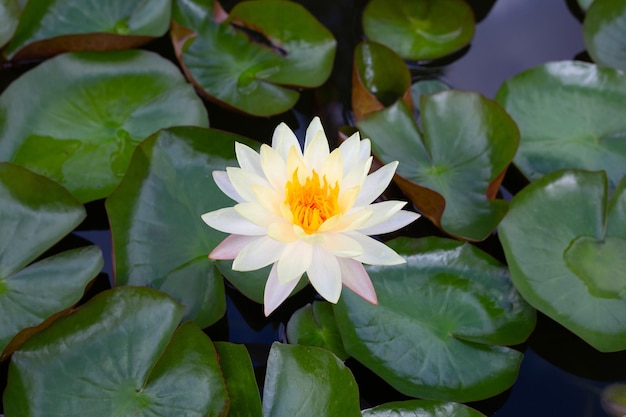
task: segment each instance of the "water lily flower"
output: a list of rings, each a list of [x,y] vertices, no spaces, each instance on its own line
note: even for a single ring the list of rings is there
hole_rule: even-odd
[[[368,175],[372,162],[369,139],[361,140],[357,132],[331,152],[320,120],[316,116],[307,128],[303,152],[294,133],[283,122],[276,128],[272,140],[272,146],[262,145],[259,153],[240,143],[236,143],[235,150],[240,167],[229,167],[224,171],[213,171],[214,181],[224,193],[237,202],[236,206],[219,209],[202,215],[204,222],[213,228],[231,234],[208,255],[213,260],[233,260],[232,270],[251,271],[273,264],[264,291],[264,311],[266,316],[276,309],[290,294],[305,272],[313,286],[322,297],[333,303],[338,302],[343,284],[369,302],[377,304],[375,290],[363,264],[380,265],[392,265],[404,263],[404,259],[384,244],[369,236],[395,231],[417,219],[420,215],[402,209],[406,202],[394,201],[374,202],[390,183],[398,163],[393,161]]]

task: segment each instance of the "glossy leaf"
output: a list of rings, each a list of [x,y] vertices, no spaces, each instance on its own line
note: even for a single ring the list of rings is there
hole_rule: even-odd
[[[423,95],[428,95],[433,94],[451,89],[446,83],[437,79],[424,79],[416,82],[411,85],[411,92],[412,100],[416,107],[416,110],[419,111],[419,105],[421,101]]]
[[[535,314],[514,289],[509,279],[506,268],[488,255],[468,244],[441,238],[429,238],[417,240],[403,238],[390,241],[389,245],[406,259],[406,264],[387,267],[367,267],[380,303],[375,307],[346,288],[335,308],[335,315],[347,352],[381,377],[397,390],[406,395],[428,399],[466,402],[490,397],[507,389],[515,381],[522,354],[503,346],[518,344],[526,339],[534,327]]]
[[[449,54],[467,45],[473,37],[475,24],[472,9],[462,0],[370,0],[363,13],[363,29],[368,39],[387,45],[405,59],[416,60],[422,60],[438,58]]]
[[[594,1],[595,0],[577,0],[578,4],[583,11],[584,11],[588,10],[591,5]]]
[[[212,176],[213,170],[224,170],[226,166],[237,166],[234,147],[235,140],[255,147],[252,141],[221,131],[190,127],[177,127],[159,132],[141,143],[134,154],[126,176],[118,188],[105,202],[110,221],[114,244],[116,285],[144,285],[165,291],[181,302],[186,307],[185,318],[192,319],[202,328],[216,322],[225,312],[225,302],[223,280],[213,261],[208,260],[208,254],[226,235],[206,226],[199,217],[204,213],[232,205],[232,201],[216,186]]]
[[[206,111],[201,101],[174,65],[154,53],[143,51],[119,51],[113,52],[65,54],[49,60],[26,73],[8,87],[0,97],[0,160],[9,160],[55,180],[72,192],[80,201],[85,202],[106,197],[118,184],[125,172],[135,145],[158,129],[174,125],[193,125],[208,126]]]
[[[371,139],[374,153],[384,164],[395,160],[400,162],[397,171],[396,182],[423,214],[448,233],[469,240],[481,240],[490,234],[506,213],[508,206],[503,200],[494,199],[503,176],[517,149],[518,132],[514,122],[498,104],[474,93],[451,90],[428,96],[422,96],[421,117],[424,133],[421,133],[411,113],[404,103],[399,102],[358,122],[358,126],[365,136]]]
[[[588,8],[583,27],[584,40],[590,55],[595,62],[601,65],[611,66],[622,70],[626,70],[626,3],[622,0],[594,0],[592,5]]]
[[[251,360],[249,355],[245,346],[224,342],[217,342],[214,344],[217,351],[219,359],[219,364],[225,380],[230,402],[230,406],[228,417],[262,417],[262,406]]]
[[[286,345],[275,342],[272,346],[268,359],[263,398],[263,417],[317,417],[321,416],[336,417],[360,417],[358,387],[350,370],[335,356],[326,350],[315,347]]]
[[[309,346],[317,346],[331,351],[341,359],[345,360],[350,356],[346,353],[334,316],[332,306],[325,302],[316,301],[303,307],[296,311],[289,320],[286,331],[288,340],[290,344],[297,344]]]
[[[166,295],[148,288],[126,287],[101,293],[71,315],[60,319],[51,326],[28,340],[13,356],[9,368],[9,380],[4,395],[4,409],[7,417],[28,417],[62,415],[68,417],[89,415],[95,417],[125,416],[136,415],[155,417],[166,415],[183,415],[191,417],[214,416],[226,416],[228,412],[228,398],[213,345],[206,335],[192,323],[186,323],[177,328],[184,309]]]
[[[21,9],[18,0],[0,0],[0,47],[4,46],[11,38],[17,26],[21,12]]]
[[[363,417],[484,417],[484,415],[462,404],[454,403],[447,403],[438,401],[422,400],[410,400],[406,401],[388,403],[363,411]]]
[[[285,112],[295,104],[300,94],[291,87],[315,87],[321,85],[330,75],[335,52],[335,41],[331,33],[300,5],[294,2],[279,0],[268,0],[238,3],[226,21],[219,23],[213,18],[221,8],[216,1],[178,0],[174,2],[171,36],[176,54],[188,77],[207,97],[227,107],[258,116],[266,116]]]
[[[100,250],[94,246],[65,252],[28,265],[79,224],[85,217],[84,208],[67,191],[52,181],[13,164],[0,163],[0,258],[0,353],[5,350],[11,339],[22,330],[38,325],[57,312],[69,308],[81,299],[86,285],[100,272],[103,262]]]
[[[626,107],[626,76],[623,72],[586,63],[565,61],[545,64],[519,74],[505,82],[498,92],[496,98],[507,110],[516,122],[521,132],[520,148],[513,161],[529,179],[534,180],[550,172],[565,168],[578,168],[590,170],[603,170],[607,172],[610,184],[614,186],[626,173],[626,118],[622,117],[620,109]]]
[[[566,170],[546,175],[523,190],[512,200],[511,210],[499,228],[499,236],[504,248],[514,284],[529,303],[573,332],[600,351],[616,351],[626,349],[626,283],[624,255],[626,248],[626,179],[619,183],[609,200],[606,173]]]
[[[9,58],[28,58],[54,55],[62,52],[88,50],[125,49],[140,46],[155,37],[161,36],[168,30],[170,17],[170,0],[153,0],[147,3],[140,0],[115,0],[88,2],[77,0],[39,0],[26,3],[13,38],[9,44],[6,51]]]

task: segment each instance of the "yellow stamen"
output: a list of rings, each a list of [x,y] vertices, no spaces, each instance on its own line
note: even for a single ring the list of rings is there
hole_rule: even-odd
[[[321,184],[317,171],[313,170],[312,175],[306,178],[304,184],[300,183],[296,169],[293,174],[291,181],[287,182],[286,187],[286,198],[285,202],[289,205],[293,218],[293,223],[301,226],[305,233],[310,234],[314,233],[327,219],[339,213],[338,197],[339,193],[339,186],[337,181],[333,188],[328,184],[325,175]]]

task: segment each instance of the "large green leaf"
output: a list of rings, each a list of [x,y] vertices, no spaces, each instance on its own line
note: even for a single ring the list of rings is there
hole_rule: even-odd
[[[315,87],[320,85],[329,77],[332,67],[336,43],[331,33],[298,3],[282,0],[269,0],[242,2],[236,5],[226,21],[219,23],[214,20],[214,12],[220,8],[218,2],[194,0],[175,0],[173,12],[173,24],[171,34],[177,56],[188,77],[207,97],[227,107],[258,116],[274,115],[289,110],[299,98],[299,93],[291,87]]]
[[[160,128],[175,125],[191,125],[208,126],[206,111],[201,101],[173,64],[154,53],[143,51],[119,51],[113,52],[65,54],[46,61],[11,84],[0,97],[0,160],[9,160],[55,180],[65,186],[81,201],[85,202],[106,197],[118,184],[125,172],[132,153],[137,143]]]
[[[578,4],[583,11],[584,11],[588,10],[591,5],[594,1],[595,0],[577,0]]]
[[[550,172],[565,168],[578,168],[592,170],[606,170],[612,187],[626,174],[626,118],[622,116],[622,109],[626,107],[626,74],[615,69],[599,67],[593,64],[578,62],[565,61],[545,64],[517,75],[505,82],[498,92],[496,98],[507,110],[519,127],[521,134],[519,150],[513,161],[529,179],[534,180]]]
[[[370,0],[363,13],[363,29],[368,39],[387,45],[405,59],[416,60],[433,59],[447,55],[467,45],[473,37],[475,24],[472,10],[464,0]]]
[[[0,48],[6,44],[11,38],[17,26],[21,12],[21,9],[17,0],[0,0]]]
[[[456,403],[446,403],[438,401],[424,400],[410,400],[406,401],[388,403],[363,411],[363,417],[484,417],[484,415],[464,405]]]
[[[3,398],[6,417],[81,416],[89,415],[94,417],[133,416],[154,417],[175,415],[193,417],[227,416],[229,402],[214,347],[206,335],[192,323],[186,323],[177,328],[184,309],[166,295],[150,288],[126,287],[103,292],[69,316],[58,320],[53,325],[29,339],[12,357],[7,387]]]
[[[82,297],[85,286],[100,272],[103,262],[100,250],[96,246],[68,251],[27,266],[81,222],[85,216],[84,208],[68,191],[52,181],[13,164],[0,163],[0,248],[0,354],[6,348],[10,340],[21,330],[40,324],[50,316],[75,304]]]
[[[236,141],[255,146],[250,140],[220,131],[193,127],[178,127],[161,131],[141,143],[134,154],[126,176],[118,188],[105,202],[110,221],[114,245],[116,285],[146,285],[169,293],[186,307],[185,317],[193,320],[202,327],[212,324],[224,314],[225,304],[223,280],[213,261],[208,260],[208,254],[226,235],[206,226],[200,217],[203,213],[231,205],[232,201],[217,186],[212,177],[213,170],[224,170],[226,166],[237,166],[234,147]]]
[[[358,122],[359,129],[372,140],[373,153],[383,162],[399,161],[396,179],[403,191],[424,214],[448,233],[469,240],[481,240],[493,231],[508,209],[508,203],[494,198],[503,175],[516,152],[518,141],[518,132],[514,122],[498,104],[475,93],[450,90],[431,95],[423,95],[420,107],[424,133],[422,134],[412,114],[404,103],[399,101],[384,110],[374,113]]]
[[[141,0],[118,0],[96,1],[72,0],[39,0],[26,2],[18,26],[6,51],[9,58],[20,57],[45,56],[67,51],[116,49],[120,49],[138,46],[165,33],[169,26],[171,11],[171,0],[152,0],[148,2]]]
[[[352,374],[336,356],[326,350],[314,347],[281,344],[276,342],[272,346],[268,359],[263,398],[263,417],[270,417],[360,417],[358,389],[356,382]]]
[[[584,21],[583,28],[584,40],[590,55],[596,63],[603,65],[611,66],[622,70],[626,70],[626,3],[622,0],[595,0],[588,10]]]
[[[504,248],[514,284],[528,302],[572,331],[597,349],[603,351],[626,350],[626,264],[624,256],[626,252],[626,180],[620,182],[609,200],[606,173],[566,170],[546,175],[523,190],[512,200],[510,212],[499,227],[499,236]]]
[[[335,310],[335,315],[347,352],[377,374],[403,394],[429,399],[466,402],[490,397],[507,389],[515,381],[522,354],[503,346],[518,344],[526,339],[534,327],[535,314],[514,289],[509,279],[507,269],[492,258],[469,244],[440,238],[429,238],[418,240],[402,238],[389,242],[390,246],[405,258],[408,263],[391,267],[369,266],[367,269],[376,290],[379,304],[375,307],[346,288]]]

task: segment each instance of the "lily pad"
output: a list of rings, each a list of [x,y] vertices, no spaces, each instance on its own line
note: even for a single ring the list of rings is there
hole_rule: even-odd
[[[176,127],[161,131],[142,142],[134,154],[126,176],[118,188],[106,201],[105,206],[110,219],[115,259],[115,285],[143,285],[159,289],[170,294],[185,306],[185,318],[194,320],[200,327],[206,327],[221,318],[225,311],[225,300],[223,280],[214,262],[208,259],[208,254],[227,235],[207,227],[199,217],[204,213],[231,205],[232,201],[219,190],[212,177],[213,170],[224,170],[226,166],[236,166],[235,141],[255,146],[251,140],[221,131],[192,127]]]
[[[482,240],[490,234],[507,212],[508,205],[505,201],[494,198],[506,170],[516,152],[518,141],[518,130],[512,119],[498,104],[475,93],[450,90],[431,95],[422,96],[420,107],[423,130],[422,134],[408,107],[400,101],[381,111],[372,114],[357,123],[364,136],[371,139],[374,154],[383,162],[400,161],[395,181],[422,213],[449,234],[468,240]]]
[[[410,400],[406,401],[388,403],[369,409],[363,411],[363,417],[484,417],[484,415],[462,404],[454,403],[447,403],[438,401],[422,400]]]
[[[363,13],[363,28],[366,35],[369,39],[386,45],[405,59],[414,60],[427,60],[445,56],[460,49],[468,44],[473,37],[475,25],[473,12],[470,6],[462,0],[370,0]]]
[[[594,0],[592,5],[588,9],[583,25],[583,30],[584,38],[589,54],[595,62],[602,65],[610,66],[626,71],[626,3],[622,0]]]
[[[587,11],[591,5],[594,1],[595,0],[577,0],[578,4],[583,11]]]
[[[336,417],[360,417],[358,386],[350,370],[335,356],[326,350],[315,347],[288,345],[275,342],[272,346],[268,359],[263,398],[263,417],[317,417],[321,416]]]
[[[603,170],[607,172],[610,184],[614,186],[626,173],[626,121],[621,112],[626,106],[626,75],[622,71],[583,62],[562,61],[542,65],[518,74],[504,83],[495,97],[506,109],[516,122],[521,132],[520,146],[514,160],[515,165],[532,181],[550,172],[566,168],[577,168],[589,170]]]
[[[4,46],[11,38],[17,26],[21,12],[21,9],[18,0],[0,0],[0,47]]]
[[[17,58],[21,59],[44,56],[49,56],[68,51],[122,49],[140,46],[155,38],[163,35],[169,27],[170,15],[170,0],[154,0],[147,2],[140,0],[111,0],[99,2],[87,2],[80,0],[40,0],[26,3],[13,37],[6,50],[9,59]]]
[[[448,90],[451,88],[449,85],[442,81],[437,79],[424,79],[416,82],[411,85],[411,92],[412,100],[417,106],[416,110],[420,112],[419,105],[423,95],[429,95]]]
[[[219,23],[213,18],[221,8],[216,1],[176,0],[174,4],[171,36],[177,56],[188,78],[207,97],[227,107],[258,116],[266,116],[285,112],[295,104],[300,95],[293,87],[316,87],[324,83],[330,74],[335,53],[336,42],[332,34],[303,7],[297,3],[283,0],[263,0],[237,3],[225,21]]]
[[[13,164],[0,163],[0,268],[0,354],[4,351],[13,337],[23,330],[40,324],[56,313],[69,308],[79,301],[87,284],[100,272],[103,262],[100,250],[95,246],[72,250],[29,264],[72,230],[85,218],[84,208],[68,191],[52,181]]]
[[[529,303],[573,332],[598,350],[605,352],[626,349],[626,281],[624,255],[626,248],[626,180],[621,180],[609,199],[606,173],[574,170],[565,170],[548,174],[522,190],[511,202],[511,210],[499,228],[499,236],[504,248],[514,284]]]
[[[125,416],[136,415],[154,417],[174,414],[194,417],[227,415],[229,402],[214,347],[206,335],[192,323],[186,323],[177,328],[184,309],[166,295],[148,288],[127,287],[107,291],[100,294],[69,316],[58,320],[53,325],[29,339],[11,358],[7,388],[4,393],[4,410],[7,416],[27,417],[61,415],[68,417],[89,415],[95,417]]]
[[[190,85],[186,83],[176,66],[153,52],[126,51],[65,54],[46,61],[11,84],[0,97],[0,160],[9,160],[55,180],[68,189],[82,202],[105,198],[116,187],[124,174],[135,146],[147,136],[161,128],[176,125],[208,125],[206,110]]]
[[[403,394],[426,399],[466,402],[487,398],[506,390],[515,381],[522,357],[522,353],[504,346],[519,344],[529,336],[535,324],[535,312],[520,296],[510,282],[507,269],[494,259],[469,244],[440,238],[413,239],[401,238],[389,242],[390,247],[407,259],[407,264],[387,267],[367,267],[380,303],[375,307],[346,288],[334,310],[346,351]]]

